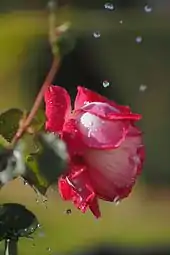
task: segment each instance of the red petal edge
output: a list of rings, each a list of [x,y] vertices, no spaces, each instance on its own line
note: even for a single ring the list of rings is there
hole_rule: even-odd
[[[63,88],[59,86],[56,86],[53,85],[49,86],[45,93],[44,97],[46,109],[46,111],[45,111],[47,119],[46,124],[46,130],[52,132],[60,132],[62,131],[65,120],[67,118],[71,111],[71,102],[70,97],[67,91]]]
[[[76,207],[83,213],[85,213],[88,208],[90,209],[96,218],[98,218],[101,216],[98,203],[97,198],[90,184],[89,185],[89,180],[87,174],[87,172],[81,169],[80,171],[73,173],[75,174],[70,174],[69,176],[63,177],[60,178],[58,184],[59,192],[61,196],[64,200],[72,200]]]
[[[83,87],[79,86],[77,88],[77,93],[74,106],[74,109],[77,110],[84,106],[85,105],[91,102],[104,102],[109,104],[119,110],[123,113],[127,113],[126,114],[130,113],[130,108],[127,106],[122,106],[117,104],[113,101],[112,101],[101,95],[95,92]]]

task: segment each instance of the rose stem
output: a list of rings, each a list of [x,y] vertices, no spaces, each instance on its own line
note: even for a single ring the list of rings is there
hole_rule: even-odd
[[[14,147],[18,141],[23,135],[27,129],[30,125],[38,110],[40,106],[44,96],[44,94],[49,85],[51,84],[54,78],[56,73],[58,70],[60,62],[59,58],[54,58],[51,68],[37,96],[30,112],[28,116],[23,124],[18,130],[13,138],[11,143],[12,147]]]

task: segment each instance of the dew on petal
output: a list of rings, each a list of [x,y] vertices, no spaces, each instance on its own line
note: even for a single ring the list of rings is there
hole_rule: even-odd
[[[104,82],[103,80],[103,87],[105,88],[109,86],[110,85],[109,81],[105,80]]]
[[[99,31],[97,31],[93,33],[93,36],[96,38],[100,38],[101,35]]]
[[[136,43],[141,43],[143,39],[142,38],[141,36],[137,36],[135,40],[136,40]]]
[[[147,87],[147,85],[143,84],[141,84],[139,88],[139,91],[143,92],[146,91]]]
[[[151,6],[147,5],[146,4],[144,8],[145,12],[149,13],[153,11],[151,10],[153,10]]]
[[[115,8],[113,4],[108,2],[104,4],[105,9],[110,10],[114,10]]]

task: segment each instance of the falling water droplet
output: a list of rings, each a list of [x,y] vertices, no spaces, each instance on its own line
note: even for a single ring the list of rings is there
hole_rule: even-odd
[[[36,199],[36,203],[39,203],[39,201],[37,197]]]
[[[141,43],[143,39],[142,38],[141,36],[137,36],[136,39],[136,43]]]
[[[149,13],[153,11],[151,10],[153,10],[151,6],[147,5],[146,4],[144,8],[145,12]]]
[[[117,207],[120,203],[120,201],[115,202],[115,204]]]
[[[104,4],[105,9],[110,10],[114,10],[115,8],[113,4],[108,2]]]
[[[119,23],[122,24],[123,24],[123,20],[120,20]]]
[[[110,85],[109,81],[105,80],[104,82],[103,80],[103,87],[105,88],[109,86]]]
[[[23,179],[24,185],[28,185],[28,183],[25,179],[24,181]]]
[[[99,31],[97,31],[93,33],[93,36],[96,38],[100,38],[101,35]]]
[[[51,248],[49,247],[48,247],[45,249],[49,252],[51,252]]]
[[[67,215],[70,215],[72,213],[71,209],[67,209],[66,212]]]
[[[139,88],[139,91],[143,92],[146,91],[147,87],[147,85],[143,84],[141,84]]]
[[[47,202],[48,202],[47,198],[43,198],[42,202],[44,205],[47,210]]]
[[[119,196],[116,196],[113,202],[114,202],[116,206],[120,204],[120,200]]]
[[[38,237],[42,238],[45,237],[45,233],[42,231],[38,233]]]

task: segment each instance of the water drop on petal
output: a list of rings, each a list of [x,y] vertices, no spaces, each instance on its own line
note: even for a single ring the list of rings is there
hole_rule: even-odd
[[[100,38],[101,35],[99,31],[97,31],[93,33],[93,36],[96,38]]]
[[[136,43],[141,43],[143,39],[142,38],[141,36],[137,36],[136,39]]]
[[[103,82],[103,87],[105,88],[109,86],[111,84],[106,80],[104,81]]]
[[[114,10],[115,8],[113,4],[108,2],[106,3],[105,3],[104,7],[106,8],[104,9],[110,10]]]
[[[145,12],[149,13],[153,11],[151,10],[153,10],[151,6],[147,5],[146,4],[144,8]]]

